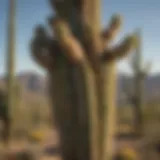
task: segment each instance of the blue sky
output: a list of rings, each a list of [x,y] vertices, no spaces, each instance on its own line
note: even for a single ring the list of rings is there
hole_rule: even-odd
[[[102,24],[105,25],[109,20],[112,14],[116,13],[120,13],[124,18],[124,22],[122,30],[116,40],[117,41],[119,40],[127,33],[133,32],[135,28],[139,27],[143,29],[143,53],[145,57],[145,60],[152,60],[153,64],[152,72],[160,72],[160,38],[160,4],[160,0],[140,0],[142,1],[136,0],[132,1],[126,0],[103,0],[102,15]],[[31,70],[36,71],[40,73],[44,73],[44,70],[35,64],[32,60],[29,53],[29,41],[32,36],[32,30],[37,23],[44,24],[46,23],[47,16],[49,16],[51,12],[51,9],[49,5],[47,0],[17,0],[18,3],[17,8],[17,25],[16,34],[17,32],[16,42],[17,64],[16,71],[18,72],[24,70]],[[7,22],[7,0],[0,0],[0,73],[4,73],[5,69],[6,42]],[[129,71],[128,58],[118,63],[118,70],[122,71],[127,72]]]

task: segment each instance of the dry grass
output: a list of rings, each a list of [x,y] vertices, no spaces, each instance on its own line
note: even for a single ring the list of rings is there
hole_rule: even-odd
[[[25,139],[18,141],[14,139],[9,145],[7,148],[2,145],[2,143],[0,143],[0,154],[6,152],[17,152],[22,151],[29,148],[30,150],[36,154],[41,150],[46,147],[52,145],[52,146],[57,145],[58,141],[58,137],[53,129],[50,128],[51,122],[50,124],[51,117],[50,113],[49,100],[44,96],[42,94],[26,91],[22,89],[21,92],[19,99],[19,105],[15,107],[12,113],[12,129],[16,131],[16,130],[20,130],[25,131],[27,135],[31,133],[32,131],[36,130],[42,133],[43,135],[43,140],[37,144],[31,143],[28,141],[27,136]],[[4,82],[0,82],[0,89],[4,91],[5,92],[6,91],[6,87]],[[49,159],[53,159],[53,157],[49,157],[42,155],[42,159],[46,160]],[[38,119],[36,124],[35,122],[35,113],[37,114],[39,118]],[[55,157],[54,159],[59,159]]]
[[[41,143],[37,144],[32,144],[27,141],[14,141],[10,143],[10,147],[9,151],[13,151],[16,152],[23,149],[28,148],[38,153],[39,151],[48,146],[56,146],[59,144],[58,135],[56,131],[56,130],[49,128],[51,115],[50,114],[50,108],[48,98],[43,96],[43,95],[31,92],[27,92],[23,91],[21,94],[21,99],[20,106],[16,108],[16,112],[14,112],[14,124],[15,128],[20,128],[28,132],[29,133],[35,129],[35,128],[39,130],[41,127],[41,132],[46,132],[42,134],[45,134],[44,138]],[[152,106],[147,107],[144,111],[145,129],[145,136],[143,140],[135,141],[127,140],[117,141],[115,142],[116,148],[115,146],[116,149],[121,148],[128,146],[134,147],[136,151],[141,153],[146,153],[144,146],[146,142],[151,142],[160,140],[160,111],[158,105],[156,105],[156,106],[153,110]],[[126,107],[120,108],[118,110],[118,114],[119,112],[117,119],[118,123],[117,130],[121,127],[125,128],[121,122],[124,120],[128,120],[130,127],[133,120],[133,117],[132,108],[131,108],[127,106]],[[39,160],[60,160],[60,156],[51,157],[46,155],[42,155]],[[35,126],[34,119],[34,114],[32,114],[36,112],[39,114],[39,122]],[[0,87],[1,88],[5,90],[5,85],[1,82]],[[4,145],[0,144],[0,151],[4,150],[3,146]],[[156,159],[151,158],[154,160]]]

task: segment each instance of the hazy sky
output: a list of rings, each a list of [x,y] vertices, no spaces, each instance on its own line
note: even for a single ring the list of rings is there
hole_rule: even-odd
[[[102,21],[103,26],[107,23],[112,14],[116,13],[120,13],[124,18],[124,22],[122,30],[117,39],[119,40],[127,33],[133,32],[135,28],[140,27],[143,29],[143,52],[146,60],[151,60],[153,63],[153,67],[152,72],[160,72],[160,28],[160,0],[136,0],[132,1],[126,0],[103,0]],[[34,63],[31,58],[29,52],[29,41],[32,36],[32,30],[37,23],[44,24],[46,23],[47,16],[49,16],[51,12],[51,9],[48,4],[48,0],[17,0],[18,3],[17,8],[17,30],[16,28],[17,36],[16,38],[17,42],[16,46],[17,60],[17,71],[28,70],[33,70],[41,73],[45,72],[41,68]],[[8,0],[0,0],[0,73],[3,73],[5,70],[5,60],[4,60],[6,52],[6,48],[7,16],[7,6]],[[118,69],[121,71],[129,71],[129,67],[127,63],[127,59],[118,64]]]

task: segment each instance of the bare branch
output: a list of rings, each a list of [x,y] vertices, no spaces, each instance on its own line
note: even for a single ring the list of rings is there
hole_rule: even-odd
[[[136,43],[136,37],[133,35],[126,37],[122,43],[121,43],[117,46],[111,49],[106,50],[104,54],[103,53],[103,58],[101,58],[105,61],[109,61],[115,59],[120,59],[126,56],[131,51],[134,49],[135,49]]]

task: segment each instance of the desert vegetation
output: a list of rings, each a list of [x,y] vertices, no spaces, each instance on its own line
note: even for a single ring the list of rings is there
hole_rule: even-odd
[[[26,76],[24,82],[15,72],[16,63],[15,58],[16,53],[15,44],[16,0],[10,0],[8,14],[8,40],[6,61],[7,63],[7,71],[5,78],[1,78],[0,83],[0,114],[2,122],[2,141],[6,148],[2,152],[7,154],[8,159],[25,159],[25,158],[37,160],[42,157],[46,159],[45,154],[52,154],[51,158],[59,158],[63,160],[112,160],[155,160],[160,158],[160,144],[159,133],[160,129],[159,125],[160,117],[159,102],[154,100],[150,102],[146,100],[145,89],[147,79],[150,73],[150,63],[143,65],[142,58],[142,43],[143,36],[141,35],[142,29],[135,29],[124,37],[121,42],[113,46],[112,44],[120,31],[123,21],[123,17],[118,14],[113,15],[107,25],[103,29],[101,26],[101,0],[83,0],[72,1],[74,0],[63,1],[49,0],[49,4],[51,8],[52,12],[47,21],[48,28],[41,25],[35,26],[31,40],[28,46],[30,50],[30,56],[34,62],[44,69],[46,73],[45,78],[45,84],[48,88],[43,88],[40,83],[38,91],[34,85],[33,81],[38,83],[38,79],[27,80]],[[118,76],[116,66],[119,61],[129,56],[131,54],[131,60],[130,65],[133,73],[129,78],[128,82],[123,84],[124,95],[126,96],[126,101],[121,106],[117,101],[116,93],[118,92],[117,83]]]

